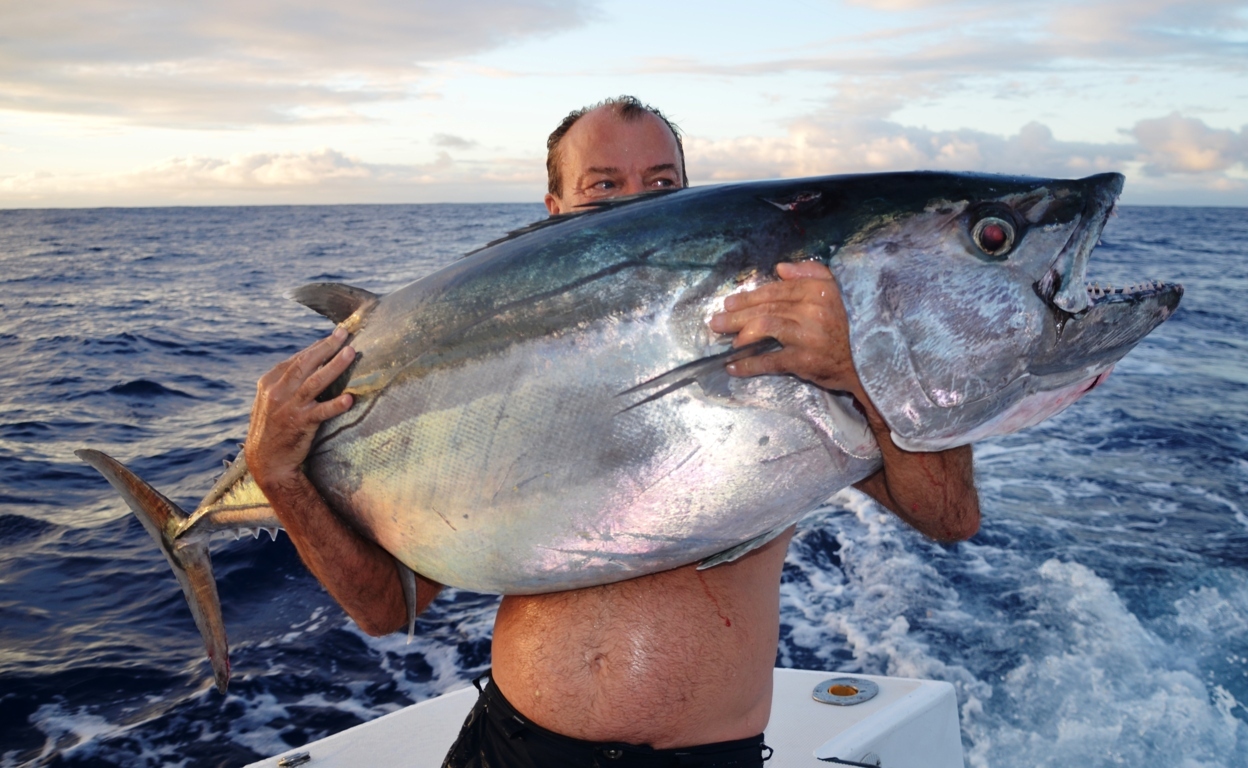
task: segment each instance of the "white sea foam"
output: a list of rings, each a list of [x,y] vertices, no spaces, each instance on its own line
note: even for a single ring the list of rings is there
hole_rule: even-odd
[[[40,706],[30,717],[30,721],[38,726],[47,739],[43,750],[37,759],[42,759],[56,753],[68,755],[83,745],[97,739],[112,737],[126,731],[125,727],[110,722],[97,714],[93,714],[83,707],[68,710],[61,702]]]
[[[1146,629],[1115,594],[1109,583],[1079,563],[1048,560],[1039,567],[1036,580],[1026,589],[1035,602],[1028,618],[1015,624],[1030,635],[1029,652],[1003,674],[992,703],[964,713],[963,727],[971,766],[1015,765],[1054,766],[1072,765],[1236,766],[1245,764],[1248,728],[1231,714],[1233,697],[1212,690],[1196,676],[1181,652]]]
[[[978,542],[958,544],[940,555],[940,547],[917,536],[860,494],[850,491],[835,498],[849,513],[832,510],[817,513],[802,526],[834,526],[842,567],[829,570],[802,548],[801,535],[787,563],[797,577],[782,590],[783,620],[791,629],[788,641],[847,671],[941,679],[953,683],[958,692],[966,757],[971,768],[1030,768],[1034,766],[1174,766],[1184,768],[1241,768],[1248,765],[1248,726],[1234,714],[1242,705],[1220,682],[1202,678],[1193,653],[1221,646],[1216,639],[1248,633],[1248,578],[1229,574],[1220,587],[1200,587],[1175,602],[1173,611],[1144,623],[1130,611],[1108,581],[1078,562],[1052,558],[1033,565],[1023,553]],[[1017,608],[1008,612],[963,607],[964,598],[987,594],[1013,583]],[[1152,625],[1173,627],[1172,638],[1152,630]],[[1242,660],[1227,660],[1229,668],[1243,670]]]

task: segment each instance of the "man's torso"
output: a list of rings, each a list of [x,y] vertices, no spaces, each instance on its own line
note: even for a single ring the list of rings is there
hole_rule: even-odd
[[[774,663],[778,639],[778,583],[791,531],[736,562],[703,571],[690,566],[614,584],[569,592],[532,596],[507,596],[500,607],[493,640],[493,676],[501,691],[522,714],[544,728],[580,740],[647,744],[659,749],[747,738],[763,732],[769,718]]]

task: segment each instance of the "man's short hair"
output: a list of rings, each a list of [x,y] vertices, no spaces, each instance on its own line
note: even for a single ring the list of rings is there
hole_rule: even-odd
[[[656,108],[643,103],[632,95],[623,95],[616,98],[608,98],[595,104],[570,112],[550,135],[547,141],[547,151],[548,192],[556,197],[562,197],[561,143],[565,135],[578,120],[586,114],[601,107],[609,107],[616,117],[625,122],[633,122],[648,113],[660,119],[668,127],[676,141],[681,168],[682,186],[687,187],[688,181],[685,165],[682,137],[679,128]]]

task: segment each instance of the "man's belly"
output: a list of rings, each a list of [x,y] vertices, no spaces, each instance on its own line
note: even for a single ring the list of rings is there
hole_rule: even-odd
[[[772,675],[778,639],[778,585],[790,532],[734,563],[699,572],[691,566],[610,585],[547,595],[505,597],[498,613],[493,642],[493,677],[504,696],[523,714],[544,728],[578,739],[646,744],[661,749],[753,737],[765,729],[770,711]]]

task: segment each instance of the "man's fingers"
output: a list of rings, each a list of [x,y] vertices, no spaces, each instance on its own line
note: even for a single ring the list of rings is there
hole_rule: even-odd
[[[345,371],[355,359],[355,351],[352,347],[348,346],[341,349],[322,366],[314,371],[300,386],[298,392],[307,399],[314,399]]]
[[[785,361],[787,355],[782,351],[750,357],[727,364],[726,369],[731,375],[745,377],[763,374],[782,373],[787,372]]]
[[[346,341],[347,335],[346,331],[340,327],[336,327],[332,334],[314,343],[298,353],[289,360],[290,364],[285,373],[284,380],[300,385],[319,368],[334,356]]]
[[[786,303],[772,302],[757,305],[730,312],[720,313],[712,317],[709,326],[714,332],[728,334],[741,333],[752,324],[766,322],[770,319],[783,321],[789,325],[807,322],[823,322],[822,306],[814,303]],[[739,346],[757,339],[750,339],[745,341],[740,341],[735,345]]]
[[[779,277],[783,280],[789,280],[806,278],[819,279],[832,279],[832,274],[828,267],[817,261],[809,260],[795,263],[783,262],[777,265],[776,270]]]
[[[819,263],[808,264],[804,263],[795,265],[784,264],[792,270],[783,270],[791,275],[776,282],[767,283],[751,290],[741,292],[725,297],[724,308],[726,312],[738,311],[765,304],[820,302],[839,301],[839,289],[830,272]]]
[[[329,419],[342,414],[349,410],[353,403],[353,395],[345,393],[330,400],[316,404],[309,412],[310,419],[318,425]]]
[[[723,308],[728,312],[739,311],[763,304],[782,303],[789,303],[802,300],[811,286],[804,286],[800,281],[778,281],[764,284],[751,290],[739,292],[726,297]]]
[[[774,338],[784,346],[790,346],[797,340],[801,331],[800,324],[786,317],[768,314],[753,318],[742,326],[733,341],[733,346],[739,348],[767,338]]]

